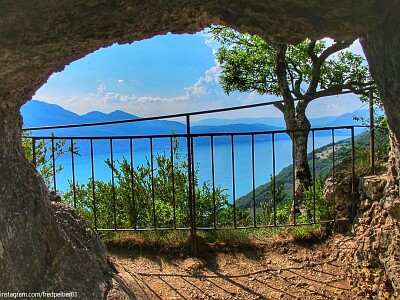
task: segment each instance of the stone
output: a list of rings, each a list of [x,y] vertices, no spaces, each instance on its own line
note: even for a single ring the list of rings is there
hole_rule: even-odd
[[[362,193],[368,198],[372,200],[378,200],[382,198],[385,186],[386,186],[388,180],[387,175],[373,175],[371,176],[367,176],[360,178],[359,185],[359,189],[360,193]]]
[[[352,206],[355,199],[352,190],[352,176],[346,176],[343,178],[337,177],[333,178],[332,176],[325,181],[324,190],[324,196],[327,203],[330,207],[335,207],[336,216],[334,217],[337,219],[351,219],[352,213]],[[347,228],[348,224],[343,224],[343,226]]]

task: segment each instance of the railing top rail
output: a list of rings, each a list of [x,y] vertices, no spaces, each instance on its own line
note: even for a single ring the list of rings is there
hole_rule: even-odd
[[[140,122],[164,119],[169,119],[183,117],[201,115],[231,111],[246,109],[268,106],[284,102],[285,101],[281,99],[276,101],[246,105],[229,107],[225,108],[216,109],[199,111],[184,113],[173,114],[150,117],[131,119],[121,120],[115,121],[97,122],[80,124],[58,125],[50,126],[32,127],[22,129],[25,131],[34,131],[41,130],[58,129],[71,128],[86,127],[97,126],[118,124]],[[339,95],[352,93],[354,92],[348,91],[342,91],[336,95]],[[293,99],[293,102],[296,102],[302,99]]]
[[[88,139],[97,140],[107,140],[112,139],[116,140],[121,139],[130,139],[169,138],[185,138],[189,135],[186,132],[181,134],[171,134],[149,135],[138,135],[116,136],[53,136],[33,136],[29,137],[37,140],[44,139],[79,139],[84,140]],[[233,136],[269,135],[289,133],[294,132],[305,131],[307,130],[292,130],[280,129],[282,130],[261,131],[251,132],[253,131],[243,132],[222,132],[214,133],[216,132],[194,133],[189,134],[192,137],[200,137]],[[337,130],[357,128],[368,128],[368,126],[354,125],[348,125],[344,126],[321,127],[311,128],[310,131],[316,131]]]

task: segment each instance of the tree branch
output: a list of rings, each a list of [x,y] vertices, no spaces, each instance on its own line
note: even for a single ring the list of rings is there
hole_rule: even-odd
[[[324,50],[318,58],[314,52],[315,42],[311,43],[308,49],[308,54],[309,54],[313,64],[313,73],[312,73],[309,86],[305,95],[309,95],[312,94],[317,93],[318,84],[320,77],[321,68],[323,64],[330,55],[348,47],[352,44],[352,40],[351,42],[337,42],[332,45]]]
[[[307,50],[307,52],[313,63],[313,64],[316,63],[316,62],[318,58],[314,51],[315,45],[316,45],[316,41],[311,41]]]
[[[284,113],[285,109],[285,106],[283,102],[281,103],[274,103],[273,105],[283,113]]]
[[[286,74],[287,66],[286,55],[287,45],[281,44],[277,46],[278,49],[276,63],[276,69],[278,84],[280,91],[285,102],[288,101],[292,103],[293,103],[293,99],[287,80],[287,72]]]
[[[336,95],[345,90],[348,90],[355,94],[363,94],[364,91],[375,84],[374,83],[373,81],[369,81],[371,82],[363,83],[353,82],[346,84],[338,84],[332,85],[327,88],[323,90],[321,90],[311,95],[305,95],[304,100],[308,102],[308,103],[313,100],[317,98],[329,96]]]
[[[301,91],[301,84],[303,81],[303,74],[301,71],[290,58],[287,58],[287,61],[291,64],[292,70],[296,72],[298,76],[297,77],[293,85],[292,92],[295,96],[297,98],[301,98],[303,97],[303,93]],[[290,70],[290,68],[287,69]]]

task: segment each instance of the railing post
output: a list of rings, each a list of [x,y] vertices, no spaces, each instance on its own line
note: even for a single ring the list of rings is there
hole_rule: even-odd
[[[35,167],[37,167],[36,154],[36,139],[34,138],[32,138],[32,162]]]
[[[352,167],[351,171],[352,181],[351,179],[352,201],[352,207],[351,211],[350,222],[352,223],[355,217],[357,212],[356,195],[356,184],[355,165],[355,138],[354,127],[355,126],[351,127],[351,156],[352,164],[351,162]]]
[[[374,120],[373,101],[373,92],[371,88],[369,91],[369,115],[370,143],[370,162],[371,174],[375,174],[375,159],[374,131]]]
[[[195,204],[195,184],[194,177],[193,154],[193,149],[191,131],[190,115],[186,115],[187,135],[188,170],[188,195],[189,199],[188,199],[190,218],[190,235],[191,251],[192,255],[197,256],[197,240],[196,227]]]
[[[51,149],[52,163],[53,181],[53,187],[55,192],[57,193],[56,175],[56,168],[55,147],[55,143],[53,135],[51,138]]]
[[[76,183],[75,174],[75,168],[74,151],[74,142],[73,138],[70,139],[71,157],[71,162],[72,180],[73,193],[74,205],[75,210],[77,206]]]

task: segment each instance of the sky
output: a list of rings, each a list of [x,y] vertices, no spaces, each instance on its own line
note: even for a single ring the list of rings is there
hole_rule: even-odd
[[[188,112],[280,100],[274,96],[261,96],[255,93],[245,93],[233,92],[229,96],[224,93],[219,83],[220,68],[214,54],[219,46],[216,42],[212,42],[207,34],[201,32],[193,35],[186,34],[178,35],[169,34],[129,44],[121,45],[115,44],[110,47],[100,49],[66,66],[62,72],[54,73],[49,79],[36,93],[32,99],[39,100],[59,105],[64,108],[79,114],[84,114],[91,111],[99,111],[107,113],[117,110],[122,110],[137,116],[146,117]],[[355,95],[346,95],[338,97],[331,97],[311,102],[307,111],[308,117],[318,117],[338,115],[360,109],[363,105]],[[272,106],[250,109],[221,114],[206,115],[198,118],[227,118],[250,117],[281,116],[280,112]],[[351,46],[351,50],[358,54],[363,54],[360,44],[357,42]]]

